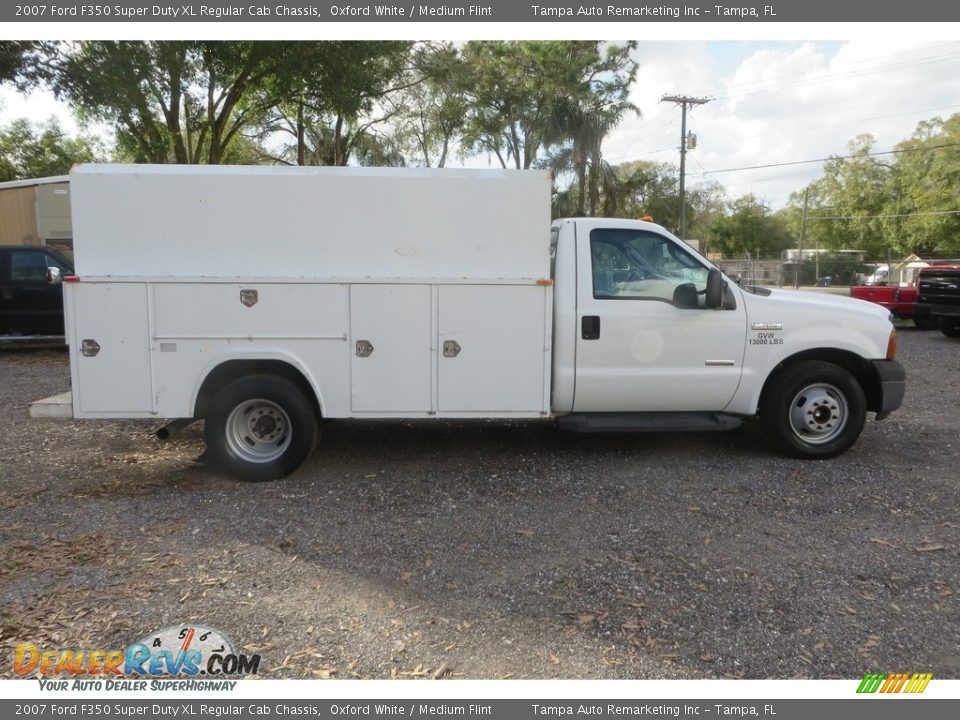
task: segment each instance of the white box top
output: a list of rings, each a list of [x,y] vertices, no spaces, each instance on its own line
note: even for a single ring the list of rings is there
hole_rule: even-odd
[[[415,278],[534,279],[549,275],[550,178],[547,171],[441,169],[145,165],[79,165],[70,173],[76,270],[79,276],[108,277]]]

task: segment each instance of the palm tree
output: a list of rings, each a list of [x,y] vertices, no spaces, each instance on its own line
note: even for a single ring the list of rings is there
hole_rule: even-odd
[[[554,155],[554,166],[558,169],[572,170],[576,176],[576,200],[574,208],[576,215],[586,215],[587,203],[589,199],[589,215],[595,216],[600,205],[601,187],[615,177],[603,159],[602,144],[605,139],[620,123],[627,114],[633,113],[639,116],[639,109],[625,99],[625,91],[612,98],[601,90],[592,92],[584,98],[568,98],[559,106],[556,127],[558,132],[568,140],[568,146]]]

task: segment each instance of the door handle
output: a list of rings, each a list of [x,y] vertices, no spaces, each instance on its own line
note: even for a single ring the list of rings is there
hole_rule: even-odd
[[[599,316],[583,316],[581,320],[581,335],[583,340],[592,340],[599,339],[600,335],[600,320]]]
[[[368,340],[356,340],[356,356],[361,358],[368,357],[374,352],[374,347]]]
[[[457,357],[461,350],[462,349],[458,342],[453,340],[447,340],[443,342],[443,356],[445,357],[452,358]]]

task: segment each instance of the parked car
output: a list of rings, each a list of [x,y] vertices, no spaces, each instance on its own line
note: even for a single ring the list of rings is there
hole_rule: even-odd
[[[850,288],[850,297],[878,304],[889,310],[895,318],[913,320],[916,327],[922,330],[935,329],[938,325],[937,319],[926,312],[918,309],[918,289],[924,274],[930,271],[939,271],[945,268],[938,266],[922,269],[915,284],[906,286],[888,285],[870,285],[854,286]]]
[[[935,326],[939,325],[942,333],[949,337],[960,337],[960,265],[925,267],[918,276],[918,297],[916,309],[916,316]]]
[[[850,287],[850,297],[878,304],[889,310],[896,319],[912,319],[919,329],[931,329],[936,326],[925,318],[919,319],[915,317],[915,308],[917,296],[917,289],[912,286],[901,287],[895,286],[889,286],[864,285]]]
[[[63,277],[73,272],[73,264],[62,254],[44,246],[0,246],[0,337],[64,336],[63,294],[61,284]]]
[[[874,272],[865,279],[865,285],[872,286],[878,286],[885,285],[889,282],[890,276],[890,267],[887,265],[880,265],[875,268]]]

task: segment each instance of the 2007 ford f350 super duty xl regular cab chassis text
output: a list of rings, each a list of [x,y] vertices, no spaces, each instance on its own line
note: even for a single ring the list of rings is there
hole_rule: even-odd
[[[168,429],[203,418],[209,454],[223,467],[246,480],[267,480],[291,473],[313,452],[322,418],[528,418],[555,420],[561,428],[583,431],[723,430],[759,415],[775,446],[793,456],[824,458],[843,452],[857,441],[869,410],[881,418],[901,405],[905,375],[895,358],[896,336],[887,311],[870,303],[830,295],[740,287],[663,227],[643,221],[591,218],[550,220],[550,178],[546,172],[353,168],[272,168],[84,165],[71,175],[76,274],[64,282],[72,395],[35,413],[83,418],[150,418],[171,420]]]

